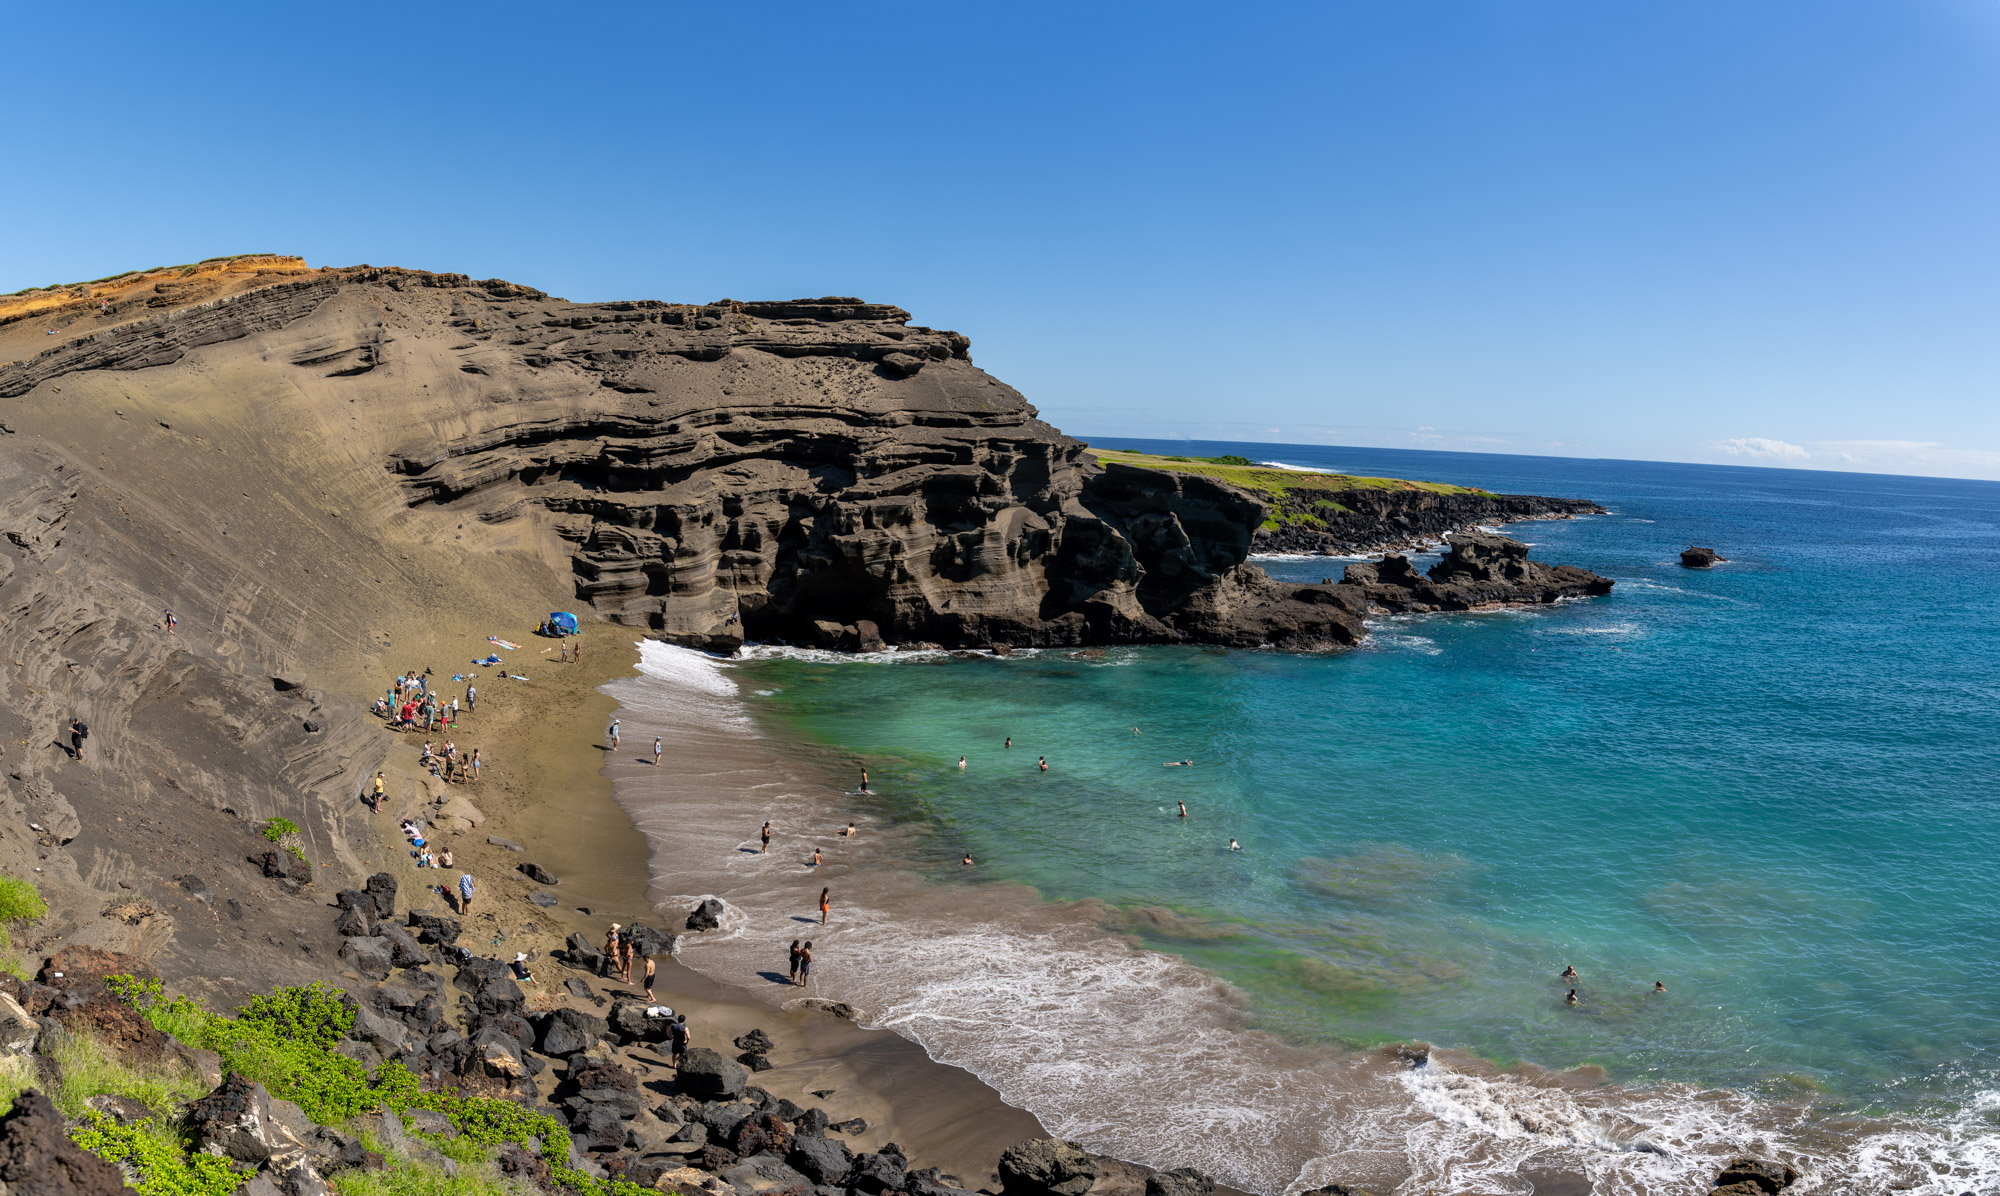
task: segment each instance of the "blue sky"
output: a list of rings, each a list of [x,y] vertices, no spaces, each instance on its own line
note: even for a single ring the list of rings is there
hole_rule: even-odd
[[[0,137],[0,291],[242,251],[297,252],[315,264],[391,264],[505,277],[578,300],[859,294],[972,336],[975,361],[1023,390],[1066,431],[1708,461],[2000,478],[2000,8],[1987,0],[1363,3],[1308,4],[321,6],[4,5],[15,116]]]

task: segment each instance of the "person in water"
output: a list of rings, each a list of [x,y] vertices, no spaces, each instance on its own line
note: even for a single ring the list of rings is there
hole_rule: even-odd
[[[1184,801],[1177,802],[1179,811],[1178,817],[1184,819],[1188,817],[1188,812],[1186,807]]]
[[[812,941],[807,941],[801,949],[799,974],[797,983],[802,986],[809,984],[811,968],[813,962]]]
[[[1011,737],[1006,737],[1004,744],[1004,748],[1011,749],[1012,744]]]
[[[822,862],[822,850],[816,847],[814,850],[809,866],[815,868],[819,867]]]
[[[760,836],[762,845],[760,853],[768,853],[769,846],[772,835],[771,824],[768,820],[763,823]]]
[[[1663,982],[1656,980],[1654,991],[1656,993],[1666,993],[1666,988]]]
[[[819,909],[821,925],[826,925],[830,906],[830,888],[823,887],[819,900]]]
[[[973,856],[968,852],[963,857],[961,861],[962,866],[969,866],[974,864]]]
[[[1571,987],[1565,999],[1565,1004],[1573,1006],[1580,1003],[1577,989]]]
[[[865,794],[871,793],[867,771],[864,768],[861,772],[860,791]]]
[[[858,833],[854,823],[850,821],[845,830],[841,833],[843,837],[853,837]]]
[[[789,982],[796,986],[798,980],[798,973],[800,965],[801,940],[795,938],[790,945],[790,963]]]
[[[1048,766],[1045,757],[1038,757],[1038,769],[1043,772],[1048,772]]]
[[[967,766],[967,762],[966,757],[962,756],[958,760],[957,768],[962,771],[966,770]]]
[[[1232,852],[1237,852],[1242,850],[1237,840],[1232,837],[1229,842],[1229,846],[1228,850]]]
[[[1578,975],[1573,966],[1566,966],[1560,977],[1562,980],[1576,980]]]

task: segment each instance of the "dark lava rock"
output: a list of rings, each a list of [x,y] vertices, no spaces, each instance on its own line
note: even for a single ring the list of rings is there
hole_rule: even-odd
[[[829,1123],[827,1128],[835,1132],[847,1135],[859,1135],[867,1132],[868,1124],[864,1118],[856,1117],[842,1121]]]
[[[802,1135],[823,1135],[829,1127],[829,1117],[823,1109],[815,1107],[804,1112],[795,1122],[798,1133]]]
[[[853,1167],[854,1154],[844,1143],[813,1133],[800,1132],[794,1139],[786,1161],[794,1169],[818,1184],[843,1185]]]
[[[790,1127],[783,1121],[770,1113],[758,1113],[739,1122],[730,1135],[728,1145],[741,1156],[749,1157],[768,1152],[782,1156],[790,1150],[793,1136]]]
[[[814,1196],[812,1182],[776,1157],[765,1156],[747,1159],[720,1172],[721,1178],[732,1185],[743,1196]]]
[[[1693,569],[1710,567],[1726,560],[1711,548],[1691,546],[1680,553],[1681,567]]]
[[[313,877],[313,867],[309,861],[288,851],[270,850],[255,858],[264,876],[269,878],[289,880],[300,885],[310,884]]]
[[[635,924],[628,929],[629,940],[635,954],[641,957],[647,957],[671,954],[677,941],[676,937],[647,926]]]
[[[510,1143],[501,1148],[494,1159],[503,1175],[525,1180],[544,1190],[552,1189],[552,1180],[549,1164],[536,1152],[532,1152],[518,1145]]]
[[[902,1190],[906,1182],[907,1161],[891,1143],[880,1152],[862,1154],[856,1157],[848,1182],[849,1186],[856,1191],[875,1196]],[[1081,1188],[1075,1193],[1064,1192],[1063,1196],[1081,1196]]]
[[[119,1168],[74,1144],[67,1135],[64,1120],[44,1093],[30,1087],[16,1098],[11,1111],[0,1119],[0,1183],[11,1196],[137,1196],[133,1189],[125,1185]]]
[[[260,1166],[268,1162],[278,1145],[269,1096],[263,1086],[233,1073],[216,1090],[190,1104],[183,1117],[183,1130],[196,1149],[208,1150],[239,1162]]]
[[[1746,1158],[1740,1158],[1724,1168],[1715,1179],[1715,1196],[1772,1196],[1794,1184],[1800,1177],[1795,1169],[1781,1162]]]
[[[526,851],[523,846],[500,836],[489,836],[487,840],[488,844],[510,851],[518,853]]]
[[[130,975],[140,979],[158,979],[157,971],[133,955],[90,947],[73,945],[65,947],[48,957],[37,976],[38,983],[55,989],[68,990],[99,985],[110,975]]]
[[[602,971],[604,960],[602,953],[580,932],[569,934],[565,944],[564,959],[571,966],[594,973]]]
[[[605,1020],[566,1006],[542,1016],[536,1023],[538,1031],[536,1049],[552,1057],[566,1059],[571,1055],[586,1051],[609,1034],[609,1026]]]
[[[624,1147],[627,1135],[623,1122],[612,1110],[594,1107],[585,1107],[573,1113],[570,1124],[573,1139],[584,1150],[598,1153],[616,1151]]]
[[[998,1166],[1005,1196],[1083,1196],[1098,1177],[1098,1167],[1081,1146],[1075,1142],[1051,1138],[1037,1138],[1016,1144],[1002,1153]]]
[[[462,931],[462,924],[454,918],[426,911],[411,910],[407,919],[409,928],[416,931],[419,943],[449,947],[455,944]]]
[[[121,1125],[129,1125],[148,1120],[156,1115],[155,1111],[143,1102],[134,1098],[116,1093],[102,1093],[86,1098],[84,1104],[90,1109],[106,1116]]]
[[[540,891],[530,892],[527,898],[530,902],[544,908],[554,907],[559,903],[553,895]]]
[[[71,1031],[93,1039],[114,1050],[123,1063],[136,1066],[155,1066],[163,1060],[167,1052],[168,1038],[129,1004],[112,996],[107,989],[93,992],[81,1005],[56,1009],[52,1015],[56,1021]]]
[[[378,921],[376,908],[372,899],[368,894],[357,890],[344,890],[336,895],[336,901],[342,910],[335,923],[335,932],[345,937],[372,937],[378,935]]]
[[[769,1070],[774,1066],[764,1054],[746,1051],[736,1057],[737,1061],[750,1071],[754,1073]]]
[[[363,976],[373,980],[387,980],[394,965],[393,947],[387,938],[379,936],[346,938],[338,954],[340,958],[348,962]]]
[[[676,1084],[680,1092],[705,1100],[727,1100],[743,1095],[749,1074],[739,1065],[709,1048],[693,1047],[686,1052],[676,1072]]]
[[[524,862],[518,866],[518,870],[531,879],[544,885],[554,886],[560,883],[558,878],[541,866],[531,862]]]
[[[395,914],[395,901],[399,886],[397,880],[385,871],[370,875],[362,888],[374,898],[379,918],[393,918]]]
[[[1183,1167],[1152,1174],[1146,1179],[1145,1196],[1214,1196],[1216,1188],[1214,1179],[1195,1169]]]
[[[769,1053],[776,1045],[765,1030],[756,1028],[734,1039],[733,1043],[739,1050],[758,1053]]]
[[[714,898],[709,898],[702,901],[689,915],[686,921],[686,929],[693,931],[704,931],[718,928],[724,909],[723,902]]]
[[[712,1172],[719,1173],[725,1168],[732,1166],[739,1161],[737,1156],[725,1146],[709,1143],[696,1152],[689,1156],[690,1165]]]

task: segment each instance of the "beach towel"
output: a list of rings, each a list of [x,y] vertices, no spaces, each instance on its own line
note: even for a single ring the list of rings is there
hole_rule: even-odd
[[[488,641],[507,649],[514,650],[518,649],[520,645],[516,643],[489,636]]]

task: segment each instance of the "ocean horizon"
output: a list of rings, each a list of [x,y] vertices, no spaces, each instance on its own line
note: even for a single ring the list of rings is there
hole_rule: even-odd
[[[1600,1193],[1677,1193],[1741,1152],[1795,1157],[1861,1191],[1959,1193],[2000,1187],[2000,1005],[1992,909],[2000,899],[1999,698],[2000,483],[1814,471],[1333,447],[1098,438],[1091,443],[1598,500],[1609,515],[1509,526],[1542,559],[1615,577],[1610,596],[1523,610],[1377,618],[1359,649],[1331,656],[1173,646],[860,656],[758,644],[730,662],[647,642],[639,677],[611,685],[633,730],[661,725],[671,747],[707,770],[620,782],[619,797],[655,843],[655,886],[667,908],[713,893],[731,906],[721,935],[688,939],[683,960],[720,978],[767,989],[787,938],[820,936],[815,996],[842,1001],[980,1076],[1058,1133],[1146,1164],[1200,1166],[1243,1188],[1275,1194],[1339,1182],[1411,1191],[1516,1192],[1546,1173],[1585,1175]],[[1257,561],[1281,580],[1339,577],[1339,559],[1291,556]],[[1716,548],[1728,563],[1692,572],[1677,562],[1690,544]],[[828,926],[813,926],[819,887],[835,891]],[[765,818],[780,832],[771,855],[753,848]]]

